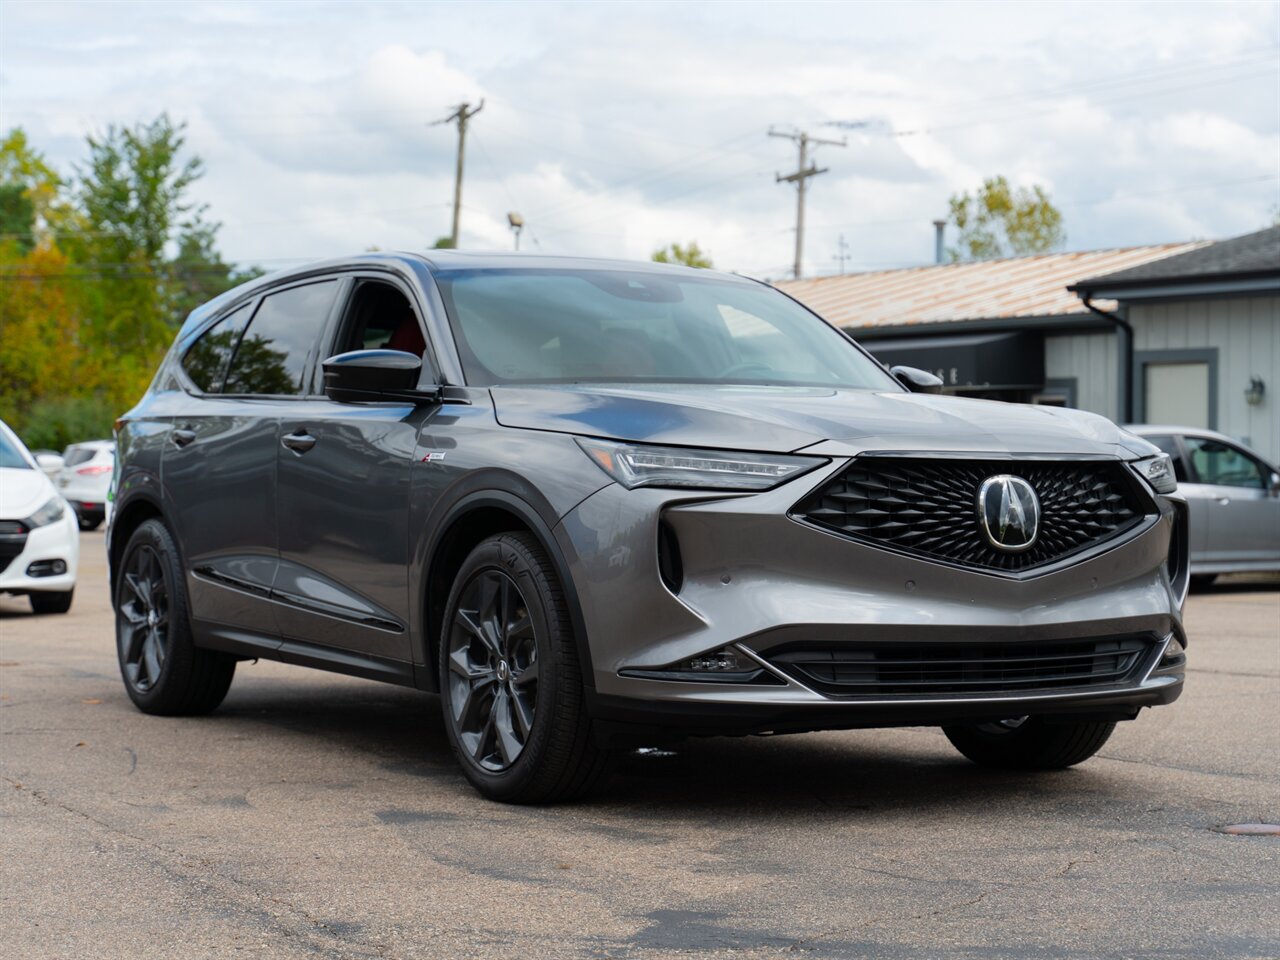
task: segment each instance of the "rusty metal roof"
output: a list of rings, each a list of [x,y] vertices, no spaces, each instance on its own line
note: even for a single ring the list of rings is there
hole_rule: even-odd
[[[938,265],[777,282],[776,286],[807,305],[835,325],[849,328],[942,323],[963,320],[987,320],[1078,315],[1086,312],[1080,299],[1066,287],[1082,279],[1120,271],[1208,246],[1211,240],[1107,250],[1045,254],[978,262]],[[1115,304],[1095,301],[1102,309],[1111,309]]]

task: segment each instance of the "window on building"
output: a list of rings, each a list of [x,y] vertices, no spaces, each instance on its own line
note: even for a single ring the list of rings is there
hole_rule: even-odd
[[[1175,424],[1181,426],[1207,428],[1212,426],[1209,415],[1210,405],[1210,368],[1208,362],[1149,362],[1144,365],[1145,422],[1157,424]]]

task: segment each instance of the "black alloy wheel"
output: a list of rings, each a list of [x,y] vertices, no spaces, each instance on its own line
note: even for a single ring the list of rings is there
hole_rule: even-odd
[[[536,714],[539,677],[538,648],[528,607],[519,586],[502,570],[486,569],[474,575],[461,590],[451,624],[448,654],[450,701],[456,732],[462,747],[480,767],[497,773],[509,769],[523,751],[532,732]]]
[[[147,693],[159,681],[168,650],[169,618],[169,588],[164,568],[152,545],[144,544],[133,552],[121,574],[123,585],[119,614],[122,622],[118,631],[119,653],[125,679],[138,693]]]
[[[545,549],[533,535],[522,531],[494,535],[476,545],[457,570],[445,609],[436,661],[446,733],[466,778],[486,798],[509,803],[543,803],[569,799],[586,793],[608,771],[609,753],[599,742],[587,709],[579,645],[563,583]]]
[[[191,715],[210,712],[224,699],[234,675],[236,659],[228,654],[196,647],[191,627],[178,545],[163,521],[151,518],[138,526],[126,543],[115,578],[116,635],[118,658],[127,693],[137,707],[147,713],[167,715]]]

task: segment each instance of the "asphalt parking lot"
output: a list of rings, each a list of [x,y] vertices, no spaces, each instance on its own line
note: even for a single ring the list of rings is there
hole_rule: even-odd
[[[33,617],[25,600],[0,598],[0,947],[9,957],[665,957],[1280,957],[1280,838],[1228,836],[1213,829],[1231,823],[1280,820],[1280,582],[1238,581],[1190,601],[1191,663],[1187,691],[1177,704],[1122,725],[1098,758],[1065,773],[1021,776],[983,772],[963,760],[937,731],[923,728],[697,742],[626,758],[608,787],[587,803],[540,809],[502,807],[478,799],[452,765],[434,696],[275,664],[243,665],[220,711],[198,719],[147,718],[131,707],[117,674],[101,533],[83,535],[82,581],[69,616]]]

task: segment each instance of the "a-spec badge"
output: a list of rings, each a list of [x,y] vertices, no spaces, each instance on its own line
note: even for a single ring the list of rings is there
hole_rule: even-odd
[[[444,459],[446,455],[444,451],[429,451],[422,457],[420,462],[427,462],[440,461]]]
[[[1024,478],[1010,475],[996,475],[986,479],[980,486],[976,503],[979,525],[989,543],[998,550],[1014,553],[1028,550],[1037,540],[1042,506],[1034,489]]]

